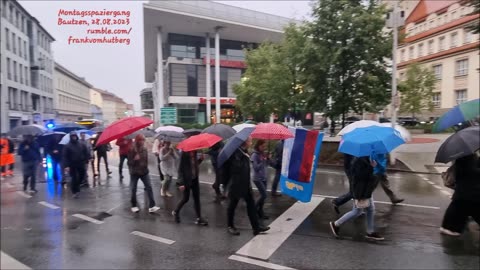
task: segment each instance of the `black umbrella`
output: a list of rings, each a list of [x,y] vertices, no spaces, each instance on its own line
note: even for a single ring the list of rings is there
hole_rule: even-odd
[[[196,135],[198,135],[203,132],[202,131],[201,129],[188,129],[183,131],[183,134],[188,137]]]
[[[127,139],[133,139],[139,134],[141,134],[148,138],[149,137],[155,137],[156,133],[152,130],[144,129],[135,132],[131,134],[126,136]]]
[[[47,146],[52,140],[58,142],[67,134],[64,132],[48,132],[42,135],[37,138],[37,141],[40,146]]]
[[[218,156],[217,162],[217,166],[220,167],[224,164],[241,145],[249,138],[251,134],[255,129],[254,127],[248,127],[243,129],[228,140],[226,144],[222,149]]]
[[[158,138],[162,140],[177,143],[182,141],[185,139],[185,135],[181,132],[171,131],[161,131],[157,134],[156,138]]]
[[[223,124],[215,124],[213,125],[208,127],[203,130],[202,133],[207,133],[216,135],[221,137],[224,139],[228,139],[236,134],[236,131],[231,127],[227,125]]]
[[[47,130],[46,128],[40,125],[33,124],[31,125],[26,125],[18,126],[9,131],[8,134],[11,137],[17,137],[21,135],[39,135],[43,134],[48,131]]]
[[[467,156],[475,152],[480,149],[480,126],[474,126],[462,130],[452,135],[448,138],[445,141],[440,147],[435,158],[435,162],[447,163],[454,160]]]

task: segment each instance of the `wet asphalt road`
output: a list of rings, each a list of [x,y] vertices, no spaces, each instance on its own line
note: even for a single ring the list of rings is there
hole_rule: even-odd
[[[33,269],[135,269],[256,269],[260,268],[337,269],[479,269],[479,230],[476,224],[469,224],[469,231],[459,238],[444,237],[437,232],[444,212],[449,202],[449,191],[443,188],[439,175],[419,175],[408,173],[395,173],[389,174],[393,190],[406,200],[403,205],[392,206],[381,188],[377,189],[374,195],[376,202],[376,228],[387,240],[376,243],[364,239],[365,221],[363,216],[341,227],[342,240],[333,238],[327,222],[339,218],[331,208],[330,197],[343,193],[349,184],[341,171],[334,168],[319,168],[314,193],[323,199],[311,214],[307,215],[286,239],[278,242],[278,249],[266,260],[253,259],[248,262],[240,262],[228,258],[253,239],[244,204],[240,203],[237,210],[236,223],[241,232],[241,236],[231,236],[226,231],[226,203],[216,204],[212,201],[213,193],[209,183],[213,181],[209,162],[202,163],[201,186],[202,213],[210,223],[208,227],[200,227],[194,224],[193,205],[191,201],[182,209],[180,225],[175,223],[170,214],[180,196],[172,184],[171,189],[175,196],[171,198],[162,198],[159,193],[160,184],[155,163],[152,158],[151,169],[155,200],[162,209],[154,214],[146,213],[142,184],[139,184],[138,197],[142,210],[138,215],[130,213],[128,177],[122,183],[118,180],[117,158],[114,153],[110,157],[111,169],[114,173],[111,179],[102,178],[102,186],[83,189],[80,198],[73,199],[69,190],[50,182],[37,184],[38,193],[28,199],[17,192],[22,188],[20,172],[16,172],[16,177],[3,179],[1,183],[1,251]],[[283,195],[279,198],[268,198],[265,207],[270,219],[265,223],[277,222],[280,215],[294,206],[295,201]],[[78,214],[93,218],[96,223],[78,218]],[[142,233],[162,238],[154,240],[141,237]],[[349,210],[351,203],[341,209],[343,213]]]

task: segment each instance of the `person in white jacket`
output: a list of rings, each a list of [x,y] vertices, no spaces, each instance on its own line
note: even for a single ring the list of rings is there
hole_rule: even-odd
[[[177,173],[179,157],[179,154],[175,148],[171,144],[171,142],[165,141],[159,152],[160,164],[161,170],[164,175],[164,179],[162,182],[161,192],[161,196],[173,197],[169,190],[168,190],[173,177],[177,177]]]
[[[152,148],[152,152],[157,158],[157,165],[161,181],[164,181],[164,176],[162,172],[161,165],[160,166],[161,162],[159,155],[160,150],[163,145],[163,140],[162,142],[159,138],[155,139]]]

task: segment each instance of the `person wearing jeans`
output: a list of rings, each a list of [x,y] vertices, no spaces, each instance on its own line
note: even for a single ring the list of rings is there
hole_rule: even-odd
[[[145,143],[145,138],[143,134],[138,134],[135,138],[134,146],[130,148],[127,159],[129,159],[127,163],[129,167],[130,176],[131,200],[131,211],[134,213],[138,213],[140,210],[137,203],[137,198],[136,196],[138,180],[140,179],[143,182],[146,193],[149,199],[149,212],[152,213],[157,211],[161,208],[155,205],[154,197],[149,174],[148,165],[148,154],[147,150],[144,145]]]
[[[22,160],[23,168],[22,166],[23,180],[23,191],[26,193],[29,180],[30,179],[30,193],[36,193],[36,180],[37,166],[42,162],[42,158],[38,144],[34,140],[33,136],[27,135],[24,140],[19,146],[18,151],[18,155],[20,155]]]
[[[266,171],[268,162],[268,158],[264,152],[266,148],[266,142],[263,140],[258,140],[254,147],[254,151],[251,157],[252,164],[254,172],[253,176],[254,178],[253,180],[260,194],[260,198],[257,200],[256,205],[257,212],[259,217],[263,219],[268,219],[269,217],[265,215],[263,207],[267,196],[267,192],[266,190],[267,184]]]
[[[395,193],[391,190],[389,183],[389,181],[386,174],[387,160],[386,154],[377,154],[372,158],[376,161],[377,165],[374,169],[374,174],[381,186],[384,191],[390,199],[391,201],[394,205],[400,203],[404,201],[404,199],[400,198],[399,199]]]

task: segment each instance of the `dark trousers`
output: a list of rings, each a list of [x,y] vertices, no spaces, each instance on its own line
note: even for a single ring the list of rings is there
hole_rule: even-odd
[[[80,192],[80,185],[85,178],[86,173],[86,169],[84,165],[85,164],[79,164],[76,166],[72,166],[69,168],[69,172],[71,177],[71,189],[73,194]]]
[[[255,206],[258,214],[261,217],[265,216],[264,215],[264,209],[263,209],[265,201],[267,197],[267,191],[266,189],[267,183],[264,179],[263,181],[254,181],[254,183],[256,186],[260,194],[260,198],[257,201]]]
[[[27,189],[28,183],[30,179],[30,190],[35,190],[36,180],[37,169],[38,161],[24,161],[22,164],[23,182],[23,187],[24,191]]]
[[[473,217],[476,223],[480,225],[480,202],[474,202],[465,200],[457,199],[452,200],[445,213],[442,224],[442,227],[451,231],[455,232],[462,233],[468,221],[469,216]]]
[[[396,195],[393,192],[390,187],[388,178],[387,178],[386,174],[382,174],[380,175],[375,175],[375,176],[380,184],[382,188],[386,194],[390,199],[392,202],[398,199]]]
[[[332,200],[334,201],[332,201],[337,207],[341,206],[346,203],[352,199],[353,199],[353,195],[351,190],[352,184],[352,179],[347,173],[347,177],[349,182],[349,191],[342,195]]]
[[[52,171],[53,175],[52,176],[54,181],[58,181],[61,179],[63,179],[61,172],[63,172],[62,168],[61,167],[61,162],[59,159],[51,158]],[[60,168],[60,173],[59,171]]]
[[[159,155],[155,156],[157,157],[157,165],[160,177],[161,182],[162,181],[164,180],[164,176],[162,172],[160,164],[161,162]]]
[[[149,205],[150,208],[155,206],[155,202],[153,196],[153,192],[152,188],[149,174],[143,175],[142,176],[138,175],[131,174],[130,177],[131,198],[131,200],[132,207],[137,207],[137,199],[136,195],[137,189],[138,180],[140,179],[143,182],[145,190],[149,199]]]
[[[212,186],[215,191],[215,192],[217,196],[221,196],[221,194],[220,185],[223,184],[222,173],[222,171],[217,169],[215,171],[215,181],[213,185]],[[224,187],[225,189],[225,184]]]
[[[119,171],[119,175],[122,176],[123,174],[123,163],[124,165],[125,160],[128,160],[128,156],[126,155],[120,155]]]
[[[182,199],[180,200],[175,211],[178,215],[183,206],[189,201],[190,193],[191,192],[193,196],[195,212],[196,212],[198,218],[202,217],[201,216],[200,195],[200,190],[198,177],[194,179],[192,179],[191,184],[192,182],[191,186],[185,186]]]
[[[100,163],[101,159],[103,159],[105,164],[107,174],[109,172],[110,172],[108,165],[107,153],[103,154],[97,153],[97,171],[99,175],[100,173]]]
[[[234,222],[235,210],[237,206],[240,199],[244,199],[246,203],[248,216],[253,230],[258,230],[260,226],[258,218],[256,209],[255,208],[255,204],[252,192],[250,190],[245,196],[241,196],[241,197],[231,195],[231,192],[229,195],[229,203],[227,211],[227,217],[228,227],[235,227]]]
[[[95,168],[95,158],[93,157],[90,161],[91,169],[92,167],[92,173],[94,177],[96,175]]]
[[[278,186],[280,179],[281,173],[281,169],[276,169],[275,171],[275,175],[272,183],[272,187],[271,191],[273,194],[277,193]]]

